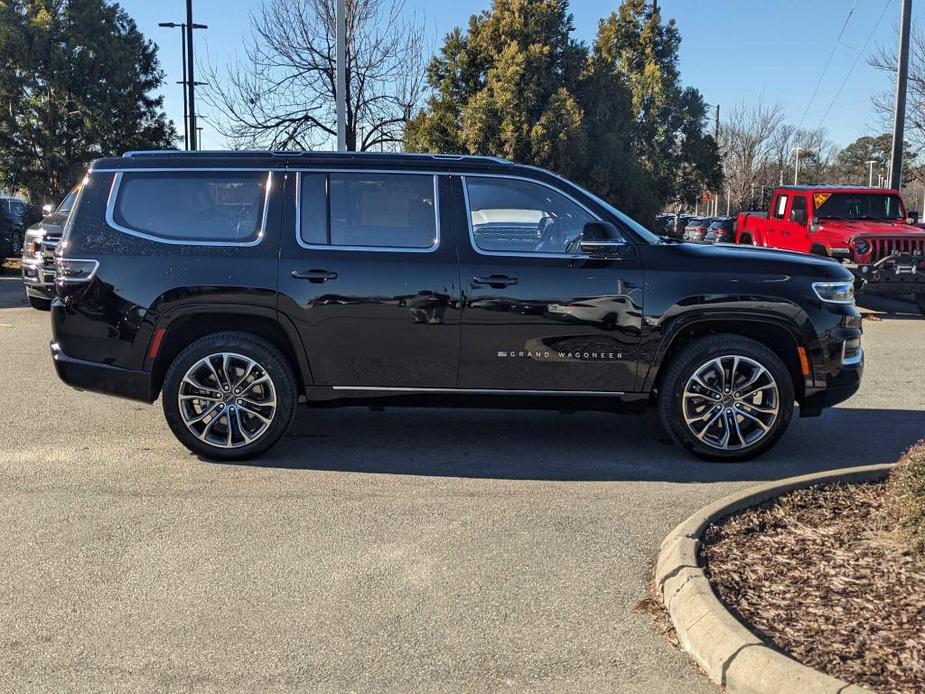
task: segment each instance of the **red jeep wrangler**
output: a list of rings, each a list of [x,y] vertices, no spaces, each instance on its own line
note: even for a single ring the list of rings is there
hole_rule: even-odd
[[[857,289],[884,294],[913,294],[921,311],[925,314],[925,230],[907,222],[905,207],[896,190],[853,186],[807,186],[782,186],[773,192],[769,212],[765,214],[750,212],[740,214],[737,223],[736,242],[808,253],[831,257],[847,265],[857,279]]]

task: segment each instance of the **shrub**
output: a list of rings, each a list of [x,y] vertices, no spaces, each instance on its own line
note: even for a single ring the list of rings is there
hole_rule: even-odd
[[[925,554],[925,438],[905,452],[891,472],[887,486],[887,505],[890,513],[897,524],[899,531],[915,553]]]

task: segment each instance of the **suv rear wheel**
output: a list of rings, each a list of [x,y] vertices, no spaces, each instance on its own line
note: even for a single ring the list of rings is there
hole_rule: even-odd
[[[777,355],[757,341],[734,335],[717,335],[692,341],[675,355],[659,388],[658,408],[662,424],[676,442],[700,457],[710,460],[734,462],[754,458],[772,447],[785,431],[792,416],[795,389],[789,371]]]
[[[921,313],[925,314],[925,293],[920,293],[915,295],[915,300]]]
[[[192,343],[177,356],[166,374],[162,396],[165,417],[174,435],[191,451],[208,458],[222,460],[242,459],[258,455],[273,446],[287,431],[293,420],[298,396],[293,371],[287,359],[271,344],[253,335],[237,332],[225,332],[207,336]]]

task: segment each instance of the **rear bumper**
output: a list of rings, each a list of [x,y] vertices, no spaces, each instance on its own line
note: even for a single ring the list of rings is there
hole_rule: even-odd
[[[59,344],[51,342],[50,349],[57,374],[62,381],[76,389],[101,393],[149,403],[154,400],[151,394],[151,374],[147,372],[132,370],[70,357],[63,352]]]

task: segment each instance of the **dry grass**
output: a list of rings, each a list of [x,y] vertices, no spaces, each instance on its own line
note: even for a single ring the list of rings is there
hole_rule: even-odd
[[[901,535],[912,551],[920,555],[925,555],[925,440],[910,448],[903,456],[891,472],[887,485],[887,508],[895,522]]]
[[[4,259],[0,259],[0,275],[12,275],[19,274],[20,270],[20,260],[16,258],[8,258]]]
[[[701,555],[709,577],[722,600],[759,634],[803,663],[844,680],[884,692],[920,692],[925,690],[925,565],[894,532],[895,525],[885,502],[885,483],[819,487],[795,491],[768,504],[745,511],[707,529]]]

